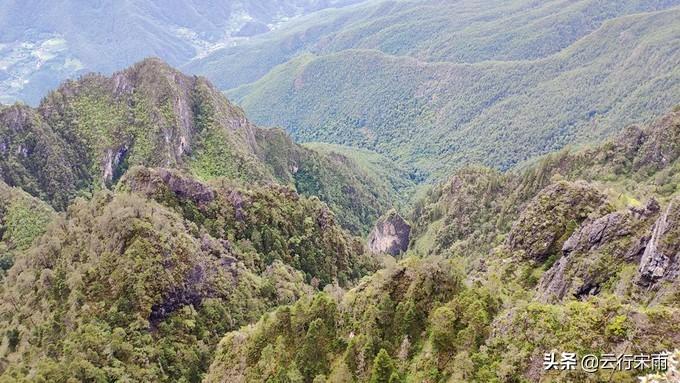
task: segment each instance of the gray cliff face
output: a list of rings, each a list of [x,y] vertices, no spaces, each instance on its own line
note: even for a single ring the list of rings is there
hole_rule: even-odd
[[[129,189],[131,191],[142,194],[148,197],[160,200],[173,196],[182,200],[188,200],[200,207],[210,203],[215,199],[215,191],[207,185],[183,175],[177,171],[161,168],[157,169],[153,169],[141,167],[134,167],[122,178],[120,187]]]
[[[632,208],[607,214],[601,217],[584,221],[564,243],[561,250],[561,256],[557,261],[541,278],[538,289],[540,299],[545,302],[562,299],[569,295],[580,298],[599,294],[603,286],[620,272],[624,266],[639,263],[650,240],[649,229],[659,210],[659,204],[652,198],[644,208]]]
[[[594,187],[585,182],[570,182],[560,181],[545,188],[530,202],[513,226],[508,236],[506,246],[512,251],[517,253],[521,259],[543,262],[560,250],[569,232],[569,225],[582,222],[592,215],[599,216],[609,211],[605,196]]]
[[[411,227],[400,215],[393,211],[387,214],[378,220],[373,229],[370,233],[368,239],[368,246],[371,251],[377,253],[386,253],[395,256],[407,250],[410,239],[410,235]]]
[[[680,273],[680,243],[679,239],[680,233],[680,198],[675,198],[669,205],[664,212],[655,223],[652,235],[641,258],[636,279],[636,283],[642,287],[650,287],[656,284],[660,281],[675,281]]]

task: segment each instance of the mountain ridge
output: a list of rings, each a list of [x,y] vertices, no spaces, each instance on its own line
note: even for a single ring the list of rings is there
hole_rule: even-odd
[[[420,63],[409,58],[390,57],[375,51],[347,51],[326,55],[300,57],[276,69],[260,81],[228,92],[255,120],[267,124],[287,127],[297,140],[325,141],[372,149],[386,155],[400,163],[414,162],[416,167],[432,173],[435,178],[446,174],[452,167],[476,163],[506,169],[533,156],[557,150],[567,144],[603,139],[621,126],[651,118],[674,105],[673,95],[677,93],[675,36],[672,32],[678,12],[677,8],[612,21],[565,50],[548,58],[533,62],[460,64],[450,63]],[[331,92],[334,96],[334,103],[308,103],[310,99],[325,100]],[[444,166],[435,167],[430,160],[433,156]],[[406,139],[415,131],[420,139]],[[363,70],[372,76],[356,76]],[[584,95],[582,89],[592,89]]]
[[[92,74],[75,81],[68,81],[47,96],[37,109],[16,105],[0,110],[2,137],[0,165],[2,179],[13,186],[19,186],[63,209],[77,196],[113,186],[128,168],[136,165],[176,168],[205,180],[224,177],[244,182],[279,183],[295,188],[308,195],[317,195],[329,203],[340,216],[344,226],[357,233],[368,231],[373,220],[391,207],[391,201],[397,201],[398,189],[363,170],[350,159],[340,155],[323,154],[297,145],[282,130],[258,128],[247,120],[243,111],[232,104],[204,78],[186,76],[157,59],[148,59],[110,77]],[[397,173],[407,181],[407,173]],[[350,188],[340,190],[346,183]]]
[[[351,382],[356,381],[414,381],[509,382],[632,381],[639,372],[598,370],[591,373],[548,371],[541,367],[546,350],[578,350],[577,355],[601,352],[641,352],[671,348],[680,340],[678,292],[680,261],[677,256],[678,191],[666,185],[675,186],[680,158],[676,136],[680,131],[680,113],[674,110],[646,127],[631,126],[627,132],[597,147],[553,154],[523,169],[503,173],[485,168],[461,168],[447,181],[434,188],[413,208],[413,238],[406,257],[365,278],[354,288],[340,292],[330,289],[264,315],[256,324],[228,333],[220,343],[205,382],[241,382],[298,377],[305,381]],[[644,205],[637,200],[641,194],[648,199]]]

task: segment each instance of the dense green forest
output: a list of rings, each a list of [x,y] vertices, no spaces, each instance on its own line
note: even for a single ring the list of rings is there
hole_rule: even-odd
[[[658,11],[680,4],[675,0],[648,1],[630,0],[607,2],[592,0],[565,1],[553,0],[538,2],[528,0],[492,1],[469,0],[446,2],[434,0],[413,0],[401,1],[369,0],[352,7],[335,10],[326,10],[285,25],[274,33],[265,34],[215,51],[204,57],[194,60],[183,67],[188,71],[205,75],[211,79],[222,89],[230,89],[258,80],[276,66],[307,52],[323,55],[350,49],[363,49],[378,50],[389,55],[413,57],[423,61],[470,63],[486,61],[507,61],[539,59],[558,52],[599,28],[606,20],[637,13]]]
[[[0,383],[154,382],[215,383],[678,383],[680,374],[680,0],[323,0],[221,1],[204,0],[96,2],[69,0],[59,3],[9,1],[0,5],[0,230]],[[647,363],[611,368],[603,363],[613,357],[656,355],[669,352],[668,368]],[[602,363],[590,372],[582,362],[588,354]],[[563,364],[573,352],[573,369]]]
[[[366,233],[375,219],[400,199],[403,190],[413,186],[416,175],[395,166],[392,176],[400,181],[383,181],[376,172],[335,151],[325,154],[296,145],[282,130],[257,128],[247,120],[242,110],[233,105],[204,78],[184,75],[156,59],[148,59],[109,77],[92,74],[75,81],[69,81],[46,96],[36,109],[19,104],[0,109],[0,134],[3,138],[3,154],[0,158],[1,179],[46,201],[59,210],[64,210],[75,197],[91,195],[94,191],[113,186],[128,168],[138,165],[181,169],[204,181],[222,177],[246,183],[265,183],[276,182],[293,187],[302,194],[321,198],[335,211],[342,225],[355,233]]]
[[[37,109],[18,104],[0,109],[0,278],[0,382],[346,382],[629,382],[652,370],[582,372],[545,371],[542,364],[544,352],[606,353],[611,352],[653,353],[674,349],[680,342],[679,248],[680,222],[680,110],[675,109],[646,126],[630,126],[608,142],[583,149],[566,149],[525,163],[506,172],[479,166],[461,167],[436,184],[424,184],[424,174],[374,152],[326,144],[296,145],[282,130],[257,128],[204,78],[186,76],[153,58],[111,76],[89,75],[66,83],[46,97]],[[409,225],[409,247],[393,256],[371,252],[365,236],[375,221],[387,228],[367,236],[389,242],[396,217],[401,226]]]
[[[263,316],[258,323],[227,334],[220,343],[206,382],[278,381],[283,382],[634,382],[635,372],[601,370],[595,373],[543,371],[543,353],[552,350],[601,355],[618,349],[633,353],[674,348],[680,341],[680,301],[677,266],[679,202],[675,189],[680,172],[680,114],[674,111],[647,128],[631,127],[619,137],[593,149],[559,152],[508,174],[482,168],[463,168],[416,203],[413,212],[414,233],[411,248],[403,260],[392,262],[348,291],[332,288]],[[653,258],[664,265],[655,269]]]
[[[676,102],[680,88],[678,82],[678,23],[680,12],[676,7],[663,11],[631,15],[606,21],[602,26],[562,49],[545,57],[467,62],[431,61],[426,57],[403,55],[369,45],[355,44],[357,48],[328,53],[304,53],[275,68],[256,82],[228,92],[257,123],[286,127],[296,140],[330,142],[375,150],[400,163],[412,165],[438,179],[446,176],[451,169],[469,164],[482,164],[504,170],[535,156],[558,150],[569,144],[599,141],[630,122],[647,121],[671,108]],[[417,21],[422,13],[415,11],[410,15]],[[391,32],[395,27],[388,23],[385,27]],[[517,41],[534,41],[519,37]]]

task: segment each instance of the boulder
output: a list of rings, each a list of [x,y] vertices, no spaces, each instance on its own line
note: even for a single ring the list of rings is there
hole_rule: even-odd
[[[369,234],[368,239],[368,246],[371,251],[377,253],[386,253],[395,256],[407,250],[410,239],[410,235],[411,227],[396,211],[392,210],[377,221],[373,229]]]
[[[603,244],[609,242],[615,238],[626,235],[630,233],[629,225],[625,224],[630,218],[628,213],[615,212],[599,218],[591,222],[586,222],[577,230],[572,234],[562,247],[562,253],[567,254],[573,251],[588,251],[597,248]]]

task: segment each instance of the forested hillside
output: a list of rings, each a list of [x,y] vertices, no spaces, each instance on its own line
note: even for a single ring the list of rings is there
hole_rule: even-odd
[[[401,189],[412,182],[406,171],[396,170],[394,176],[403,179],[404,185],[384,181],[341,154],[323,154],[297,145],[281,130],[261,129],[248,122],[242,110],[234,106],[204,78],[186,76],[156,59],[148,59],[110,77],[99,75],[87,75],[76,81],[68,81],[47,96],[36,109],[17,104],[0,110],[0,179],[48,202],[58,209],[64,209],[77,196],[87,196],[100,189],[114,185],[129,168],[136,165],[177,168],[204,180],[223,177],[247,183],[264,183],[277,182],[294,188],[304,194],[317,196],[328,203],[338,215],[341,224],[356,233],[367,232],[374,220],[393,205]]]
[[[434,62],[417,54],[407,56],[371,45],[357,43],[357,47],[374,49],[347,50],[326,54],[303,54],[274,69],[255,83],[228,92],[258,123],[287,127],[295,139],[303,141],[323,141],[373,149],[401,163],[411,163],[439,179],[453,168],[468,164],[480,164],[505,169],[534,156],[557,150],[569,144],[600,140],[632,122],[648,120],[673,106],[680,91],[678,80],[678,7],[662,11],[631,15],[610,20],[576,41],[569,41],[562,50],[544,51],[548,55],[519,60],[515,57],[487,57],[494,60],[470,63]],[[410,15],[418,21],[422,11],[419,7]],[[523,36],[511,41],[524,43],[534,41]],[[526,48],[532,52],[541,52],[540,44]],[[504,50],[491,44],[488,49],[495,52]],[[393,30],[392,23],[383,27]]]
[[[423,61],[434,62],[444,61],[470,63],[490,60],[511,61],[543,58],[558,52],[600,27],[606,20],[635,13],[656,11],[680,4],[676,0],[648,1],[629,0],[612,2],[585,0],[567,2],[559,0],[538,2],[524,0],[502,1],[498,0],[488,1],[469,0],[452,2],[429,0],[387,1],[366,1],[357,6],[338,10],[328,10],[300,19],[295,23],[283,26],[280,30],[233,46],[224,47],[189,63],[185,69],[207,75],[221,88],[228,89],[257,80],[275,67],[307,51],[321,55],[349,49],[374,49],[390,55],[413,57]]]
[[[282,130],[257,128],[204,78],[186,76],[153,58],[111,76],[91,75],[61,85],[35,109],[19,104],[0,109],[0,243],[2,272],[0,310],[0,382],[140,381],[237,382],[410,382],[626,381],[653,371],[546,372],[541,365],[544,352],[660,352],[680,345],[679,244],[680,111],[674,110],[647,127],[632,126],[606,144],[578,150],[564,150],[503,173],[490,168],[463,167],[435,186],[415,186],[423,179],[417,170],[395,164],[374,152],[324,144],[297,145]],[[393,241],[396,229],[409,245],[392,252],[397,259],[370,251],[364,235],[374,221],[383,228],[368,237]],[[423,195],[413,203],[403,197],[419,189]],[[410,213],[403,220],[391,207]]]
[[[28,249],[35,239],[43,235],[49,222],[55,217],[55,212],[44,202],[29,195],[19,188],[12,188],[0,180],[0,278],[4,278],[6,271],[12,267],[16,255]]]
[[[308,199],[283,186],[241,188],[225,183],[212,187],[172,171],[132,168],[115,192],[99,191],[89,200],[79,199],[44,229],[36,225],[44,234],[29,247],[19,241],[13,257],[14,264],[3,281],[0,323],[3,335],[1,382],[42,381],[46,382],[89,381],[198,381],[210,362],[214,347],[224,332],[249,323],[268,310],[310,294],[316,286],[331,283],[345,285],[376,268],[377,262],[362,249],[361,243],[336,225],[332,212],[316,198]],[[3,210],[2,221],[15,230],[30,230],[29,222],[17,223],[12,212]],[[42,207],[35,205],[25,208],[28,215],[41,212]],[[3,236],[3,241],[15,242],[16,235],[11,231]]]
[[[416,205],[412,219],[415,225],[410,255],[365,279],[348,291],[331,289],[265,315],[258,323],[227,334],[220,343],[206,382],[286,381],[331,382],[631,382],[643,371],[546,371],[542,366],[545,351],[602,355],[609,352],[635,354],[676,347],[680,341],[680,282],[677,235],[680,219],[676,189],[679,161],[680,114],[674,111],[646,128],[631,127],[617,139],[593,149],[553,154],[523,169],[503,174],[484,168],[461,169]]]

